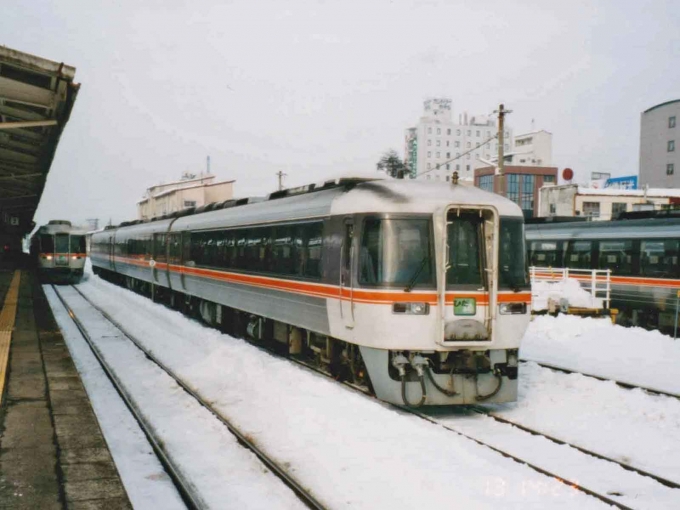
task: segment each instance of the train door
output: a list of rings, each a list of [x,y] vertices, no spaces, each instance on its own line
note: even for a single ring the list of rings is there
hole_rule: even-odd
[[[114,240],[113,236],[109,236],[108,239],[108,255],[109,269],[113,271],[115,271],[114,248]]]
[[[355,258],[354,251],[354,224],[352,219],[346,219],[343,226],[343,241],[341,249],[340,266],[340,310],[343,322],[346,328],[350,329],[354,327],[354,309],[353,296]]]
[[[181,286],[182,287],[180,279],[182,247],[182,233],[177,232],[168,234],[168,253],[167,276],[171,288],[177,289]]]

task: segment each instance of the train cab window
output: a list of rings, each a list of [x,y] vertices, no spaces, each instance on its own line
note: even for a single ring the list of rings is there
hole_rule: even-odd
[[[51,235],[40,235],[40,249],[41,253],[54,253],[54,237]]]
[[[532,266],[545,267],[562,267],[562,251],[561,242],[535,241],[530,243],[530,263]]]
[[[599,241],[599,250],[598,265],[600,269],[610,269],[613,274],[627,275],[632,273],[632,257],[633,243],[629,239],[628,241]]]
[[[433,286],[434,278],[432,248],[430,238],[431,221],[423,219],[389,219],[368,218],[364,223],[359,259],[359,283],[363,285],[404,286],[411,284]]]
[[[449,253],[448,268],[446,275],[447,286],[468,285],[473,285],[477,287],[483,285],[482,268],[482,226],[483,220],[478,214],[470,213],[463,213],[459,215],[450,213],[448,220],[447,235]]]
[[[500,223],[499,270],[499,284],[500,288],[507,288],[516,289],[527,288],[529,284],[527,265],[524,229],[524,223],[522,219],[518,218],[501,218]]]
[[[567,259],[565,265],[571,268],[584,269],[591,269],[592,257],[591,251],[592,249],[592,241],[570,241],[567,252]]]
[[[69,234],[55,234],[55,253],[69,253]]]
[[[678,276],[678,262],[679,246],[680,242],[677,240],[658,240],[652,240],[642,241],[640,248],[640,271],[643,276],[660,277],[665,278]]]
[[[70,252],[76,254],[82,254],[86,253],[86,241],[85,236],[79,235],[70,235]]]

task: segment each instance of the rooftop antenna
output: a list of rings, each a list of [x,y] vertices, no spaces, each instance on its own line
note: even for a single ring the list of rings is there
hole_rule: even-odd
[[[284,189],[283,184],[283,177],[288,176],[284,172],[280,170],[280,171],[275,174],[278,176],[278,189],[279,191]]]

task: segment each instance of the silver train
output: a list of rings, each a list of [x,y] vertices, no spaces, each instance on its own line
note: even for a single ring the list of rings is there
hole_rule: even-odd
[[[74,229],[69,221],[59,220],[52,220],[46,225],[40,227],[31,238],[30,247],[30,252],[36,264],[39,278],[42,282],[61,283],[76,283],[81,280],[84,272],[84,267],[87,256],[86,251],[86,234],[83,230]]]
[[[517,396],[518,348],[530,318],[531,296],[528,285],[522,212],[512,201],[470,186],[373,179],[341,179],[270,194],[266,199],[230,200],[147,222],[133,222],[92,234],[91,255],[94,272],[173,306],[195,313],[208,323],[230,333],[278,346],[282,352],[311,360],[335,377],[368,387],[380,400],[409,405],[440,405],[514,401]]]
[[[623,325],[635,325],[666,330],[673,328],[680,287],[680,269],[678,263],[680,239],[680,218],[655,217],[643,219],[626,219],[606,221],[529,224],[526,229],[527,247],[530,264],[542,267],[563,267],[587,269],[612,269],[611,307],[620,310],[616,320]]]

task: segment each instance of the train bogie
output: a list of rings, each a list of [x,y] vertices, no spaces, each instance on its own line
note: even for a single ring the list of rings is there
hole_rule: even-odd
[[[369,387],[379,398],[396,403],[439,405],[516,400],[517,393],[517,348],[529,320],[528,289],[521,210],[509,200],[469,186],[374,180],[348,180],[271,195],[266,201],[219,204],[207,212],[112,228],[92,237],[92,262],[96,270],[149,294],[189,310],[208,323],[258,342],[270,342],[280,351],[310,360],[333,376]]]

